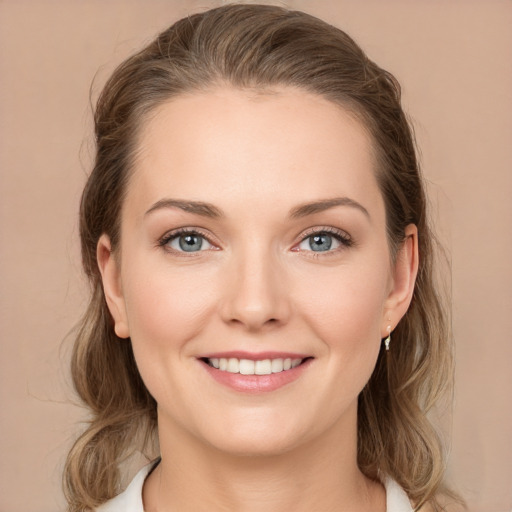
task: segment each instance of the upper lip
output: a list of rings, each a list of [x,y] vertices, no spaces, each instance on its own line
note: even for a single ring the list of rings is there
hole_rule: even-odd
[[[279,359],[303,359],[313,357],[309,354],[288,352],[270,351],[258,352],[236,351],[226,351],[224,352],[218,352],[205,354],[198,357],[200,359],[226,358],[227,359],[231,358],[252,360]]]

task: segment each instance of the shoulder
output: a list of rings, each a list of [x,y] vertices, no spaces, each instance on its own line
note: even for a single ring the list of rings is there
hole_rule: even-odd
[[[103,504],[94,511],[96,512],[144,512],[142,498],[142,491],[145,479],[158,462],[152,462],[141,469],[133,479],[125,491]]]

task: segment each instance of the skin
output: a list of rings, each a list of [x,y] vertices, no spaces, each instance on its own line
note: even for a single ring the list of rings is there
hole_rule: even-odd
[[[102,274],[106,297],[119,337],[130,337],[141,376],[157,403],[162,462],[146,481],[143,495],[146,511],[211,511],[385,511],[385,492],[381,484],[368,479],[357,469],[357,397],[373,371],[383,338],[394,328],[409,307],[418,266],[416,226],[408,226],[405,241],[393,264],[386,236],[384,202],[376,181],[372,143],[362,124],[337,105],[310,93],[286,87],[258,92],[221,87],[200,93],[180,96],[158,107],[140,131],[140,150],[122,210],[120,248],[114,253],[105,234],[98,243],[98,261]],[[198,358],[210,353],[233,350],[298,352],[313,358],[298,379],[274,391],[250,394],[236,391],[213,380]],[[185,227],[197,230],[204,238],[202,250],[191,253],[179,252],[179,239],[167,240],[174,230]],[[217,218],[161,204],[168,200],[208,202],[223,214]],[[350,201],[301,216],[290,216],[301,204],[348,197]],[[341,242],[331,237],[331,250],[313,252],[310,234],[327,230],[343,235]]]

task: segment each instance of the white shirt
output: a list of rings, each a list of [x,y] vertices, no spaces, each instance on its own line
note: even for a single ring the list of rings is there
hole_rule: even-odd
[[[97,508],[95,512],[144,512],[142,498],[142,490],[145,479],[155,464],[151,463],[140,470],[131,482],[125,491]],[[386,512],[414,512],[411,504],[406,494],[403,490],[395,481],[388,477],[384,479],[383,483],[386,490]]]

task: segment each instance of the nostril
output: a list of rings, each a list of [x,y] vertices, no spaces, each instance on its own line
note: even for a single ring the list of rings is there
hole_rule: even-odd
[[[288,303],[289,298],[282,289],[275,290],[275,289],[270,290],[254,283],[247,284],[243,287],[241,286],[228,292],[219,305],[219,311],[224,321],[234,327],[244,327],[248,330],[253,331],[265,328],[274,328],[279,325],[287,323],[289,318],[290,308]]]

